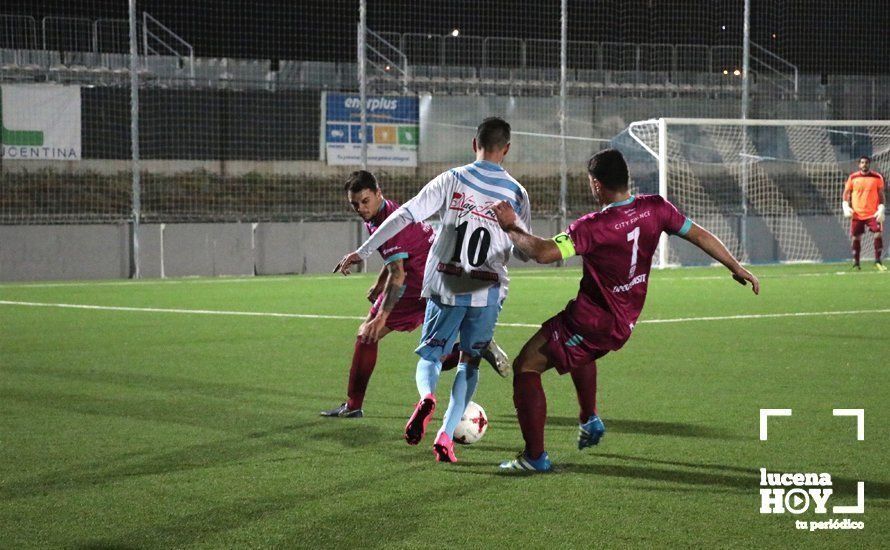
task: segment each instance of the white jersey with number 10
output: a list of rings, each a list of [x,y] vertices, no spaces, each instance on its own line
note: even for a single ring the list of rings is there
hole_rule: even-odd
[[[423,297],[437,297],[443,304],[479,307],[500,302],[507,296],[509,282],[506,265],[513,249],[511,239],[499,226],[491,207],[504,199],[511,204],[525,228],[530,230],[530,206],[527,191],[499,165],[486,161],[478,161],[471,164],[446,171],[431,181],[412,199],[404,205],[415,221],[425,220],[438,212],[441,222],[427,260],[424,277]]]

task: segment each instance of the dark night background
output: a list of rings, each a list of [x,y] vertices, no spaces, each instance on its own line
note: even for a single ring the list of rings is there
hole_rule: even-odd
[[[195,46],[198,56],[341,61],[354,61],[358,0],[334,0],[326,2],[173,0],[139,0],[138,11],[148,11]],[[890,22],[890,3],[886,0],[862,0],[846,2],[830,0],[752,0],[752,39],[789,59],[805,72],[836,74],[873,74],[890,72],[890,47],[888,41]],[[569,2],[569,31],[571,40],[720,45],[741,45],[742,1],[668,0],[608,0],[597,2]],[[487,0],[432,1],[368,0],[368,27],[377,31],[447,34],[455,27],[464,35],[559,39],[559,2]],[[46,16],[127,18],[127,0],[94,0],[90,1],[47,1],[4,3],[1,13],[26,14],[39,19]]]

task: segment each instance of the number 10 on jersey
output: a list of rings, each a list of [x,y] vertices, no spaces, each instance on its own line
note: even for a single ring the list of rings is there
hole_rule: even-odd
[[[466,256],[470,265],[474,267],[478,267],[484,264],[486,260],[491,240],[491,234],[485,227],[477,227],[470,235],[466,249]],[[468,227],[468,220],[456,226],[457,238],[451,262],[458,263],[462,263],[462,259],[464,254],[464,243]]]

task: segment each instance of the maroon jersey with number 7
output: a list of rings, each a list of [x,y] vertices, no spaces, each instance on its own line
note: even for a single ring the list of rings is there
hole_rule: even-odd
[[[691,229],[692,222],[678,211],[674,205],[659,195],[632,195],[630,199],[609,205],[601,211],[588,214],[573,222],[565,232],[570,242],[563,242],[560,247],[564,254],[574,246],[574,253],[583,257],[583,275],[577,297],[569,303],[567,310],[572,322],[588,342],[606,350],[619,349],[629,337],[644,305],[652,261],[662,232],[684,236]],[[602,324],[603,312],[609,312],[615,321]],[[597,327],[609,326],[608,334],[602,334]],[[557,243],[566,236],[556,236]]]

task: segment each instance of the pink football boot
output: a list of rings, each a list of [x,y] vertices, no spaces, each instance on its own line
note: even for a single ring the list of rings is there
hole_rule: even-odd
[[[436,407],[436,400],[434,394],[429,394],[419,401],[405,428],[404,438],[409,445],[417,445],[423,438],[425,434],[426,428],[431,419]]]
[[[457,459],[453,449],[454,444],[450,437],[444,432],[440,433],[433,446],[433,451],[436,456],[436,460],[439,462],[448,462],[452,463],[457,462]]]

